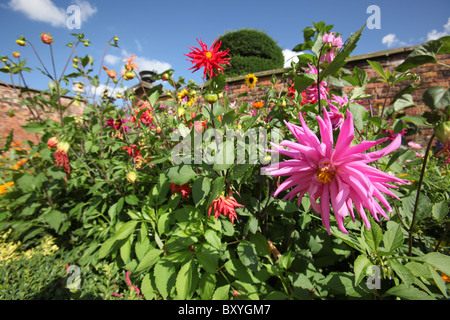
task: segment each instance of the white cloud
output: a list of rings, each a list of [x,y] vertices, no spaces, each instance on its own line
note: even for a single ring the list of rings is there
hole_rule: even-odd
[[[431,40],[435,40],[440,38],[444,36],[450,35],[450,19],[449,17],[447,23],[443,26],[444,28],[444,30],[440,32],[434,29],[427,34],[427,41]]]
[[[135,38],[136,47],[137,45],[137,50],[140,52],[142,52],[142,46],[140,42],[136,39]]]
[[[80,8],[80,17],[82,22],[85,22],[92,16],[97,12],[97,8],[91,6],[91,5],[88,1],[80,0],[75,0],[75,4],[79,6]]]
[[[63,8],[59,8],[55,6],[51,0],[11,0],[9,3],[9,8],[15,11],[21,12],[26,15],[29,19],[41,22],[49,23],[55,27],[61,27],[66,25],[67,16],[66,12]]]
[[[51,0],[10,0],[8,6],[11,10],[23,13],[28,18],[35,21],[47,23],[54,27],[66,27],[66,23],[68,18],[67,9],[56,6]],[[80,7],[80,17],[82,22],[87,21],[91,16],[97,12],[97,9],[91,6],[90,3],[84,0],[75,0],[74,3]]]
[[[389,48],[409,45],[407,42],[399,40],[396,35],[391,33],[383,37],[382,42],[382,44],[384,44]]]
[[[295,52],[288,49],[285,49],[281,52],[283,53],[285,62],[284,63],[284,67],[286,68],[291,66],[291,62],[294,61],[294,62],[298,62],[298,58],[296,57],[300,54],[303,54],[303,52]]]
[[[119,62],[122,61],[122,58],[118,56],[107,54],[106,56],[105,54],[104,61],[105,63],[111,65],[115,65]]]

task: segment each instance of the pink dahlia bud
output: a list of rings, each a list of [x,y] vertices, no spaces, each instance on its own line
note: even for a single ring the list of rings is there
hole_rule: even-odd
[[[54,148],[56,147],[58,143],[58,139],[55,137],[51,137],[53,138],[48,139],[47,144],[49,148]]]
[[[434,129],[434,132],[437,138],[441,143],[445,143],[450,141],[450,121],[445,121],[447,122],[443,122],[439,123]]]

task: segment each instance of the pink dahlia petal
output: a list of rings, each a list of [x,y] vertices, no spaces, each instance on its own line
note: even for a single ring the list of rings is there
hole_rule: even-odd
[[[404,184],[406,181],[383,172],[368,164],[390,153],[399,147],[401,140],[400,135],[384,149],[370,153],[363,153],[372,147],[386,141],[386,138],[375,141],[365,141],[360,144],[352,146],[354,139],[354,126],[352,114],[347,110],[346,120],[341,125],[335,145],[333,135],[333,125],[328,112],[325,108],[323,117],[317,117],[321,139],[308,127],[301,113],[299,115],[301,126],[285,123],[297,141],[282,141],[280,145],[272,144],[274,150],[290,159],[269,166],[264,169],[272,176],[282,176],[287,177],[276,190],[273,196],[277,196],[286,191],[284,199],[292,200],[295,196],[299,196],[298,202],[299,206],[302,198],[308,193],[312,209],[321,216],[323,224],[330,234],[330,211],[334,213],[338,227],[342,232],[347,233],[344,224],[348,216],[355,220],[355,208],[366,227],[371,228],[366,212],[367,209],[377,222],[380,215],[388,219],[385,211],[381,206],[385,207],[387,211],[392,211],[386,196],[396,197],[389,189],[397,187],[388,183]]]

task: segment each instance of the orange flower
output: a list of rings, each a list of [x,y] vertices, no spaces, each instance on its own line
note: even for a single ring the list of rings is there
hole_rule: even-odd
[[[122,60],[127,63],[125,65],[125,71],[124,69],[123,73],[124,75],[126,71],[127,72],[135,70],[137,71],[138,69],[138,64],[133,62],[136,58],[137,57],[133,54],[127,59]]]
[[[8,190],[12,188],[13,185],[14,187],[14,182],[7,182],[6,184],[2,185],[0,185],[0,194],[5,194]]]
[[[255,109],[259,109],[263,107],[264,105],[264,103],[259,101],[254,103],[253,102],[252,107]]]
[[[233,196],[226,197],[222,195],[221,195],[211,203],[208,213],[210,217],[213,208],[215,213],[214,217],[218,220],[219,215],[228,216],[231,222],[234,223],[234,220],[237,219],[237,215],[235,211],[236,206],[237,207],[244,207],[244,206],[236,202],[236,201]]]
[[[12,53],[13,57],[18,58],[20,57],[20,53],[18,52],[14,52]]]
[[[103,68],[106,72],[108,76],[112,79],[115,79],[117,76],[117,74],[115,70],[110,70],[106,68],[108,67],[104,66],[103,67]]]
[[[45,34],[42,30],[42,34],[40,36],[43,43],[48,44],[50,44],[55,41],[52,38],[52,37],[49,33]]]

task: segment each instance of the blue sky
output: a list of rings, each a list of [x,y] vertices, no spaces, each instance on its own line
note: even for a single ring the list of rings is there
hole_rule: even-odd
[[[137,56],[141,69],[155,69],[160,72],[168,68],[175,69],[174,78],[181,76],[202,83],[201,72],[192,73],[188,68],[192,66],[183,54],[190,52],[188,46],[198,46],[197,37],[209,45],[222,34],[243,28],[250,28],[264,31],[275,40],[286,53],[302,41],[302,30],[314,22],[324,21],[335,26],[333,30],[342,34],[344,40],[361,27],[371,15],[366,9],[372,4],[380,8],[380,29],[365,29],[353,55],[418,44],[430,39],[450,34],[450,0],[411,1],[340,0],[305,1],[283,0],[271,1],[267,0],[251,1],[246,0],[208,1],[202,0],[180,1],[163,1],[73,0],[0,0],[0,27],[2,31],[0,45],[0,55],[11,55],[13,51],[20,51],[22,58],[27,58],[29,67],[39,67],[39,62],[30,46],[20,47],[14,41],[21,35],[32,41],[47,67],[51,71],[49,47],[41,42],[39,36],[42,31],[51,33],[55,41],[53,47],[58,75],[62,70],[71,51],[65,45],[74,39],[70,34],[82,32],[91,42],[90,47],[79,46],[77,53],[81,56],[91,54],[96,61],[95,67],[97,71],[105,49],[106,42],[117,34],[120,48],[109,47],[104,65],[119,72],[123,65],[122,60],[132,54]],[[76,5],[80,8],[81,28],[70,30],[66,24],[68,16],[66,12],[69,5]],[[27,85],[37,89],[46,89],[49,80],[41,72],[26,73]],[[0,81],[11,82],[9,75],[1,74]],[[135,84],[135,80],[127,82],[128,87]],[[18,85],[18,78],[13,79]]]

